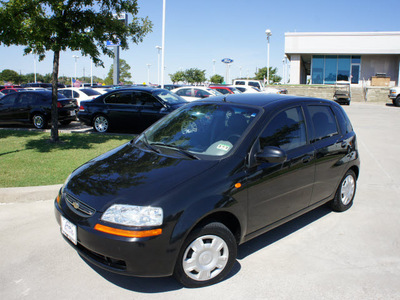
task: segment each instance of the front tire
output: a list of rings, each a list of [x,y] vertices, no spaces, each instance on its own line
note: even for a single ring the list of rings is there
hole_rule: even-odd
[[[341,181],[334,198],[330,203],[331,209],[338,212],[342,212],[348,210],[352,205],[356,190],[356,182],[357,178],[353,170],[348,170]]]
[[[47,126],[47,121],[43,115],[41,114],[34,114],[32,118],[32,122],[35,128],[40,129],[45,129]]]
[[[109,127],[109,121],[107,117],[103,115],[97,115],[93,120],[93,126],[94,130],[101,133],[106,132],[108,131]]]
[[[397,107],[400,107],[400,95],[396,97],[397,98],[393,100],[393,104]]]
[[[237,252],[237,243],[231,231],[224,225],[220,223],[211,223],[193,231],[185,241],[179,255],[175,268],[174,275],[177,280],[183,285],[190,288],[202,287],[217,283],[225,278],[231,270],[236,260]]]

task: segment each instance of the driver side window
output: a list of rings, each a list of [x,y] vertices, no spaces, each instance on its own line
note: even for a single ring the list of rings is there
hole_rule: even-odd
[[[260,138],[260,143],[261,149],[267,146],[273,146],[278,147],[286,151],[306,145],[306,131],[305,126],[304,119],[301,106],[282,111],[275,116],[270,122],[262,134]]]

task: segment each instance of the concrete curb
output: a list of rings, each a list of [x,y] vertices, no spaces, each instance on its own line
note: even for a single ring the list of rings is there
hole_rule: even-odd
[[[62,184],[57,185],[43,186],[27,187],[0,188],[0,203],[16,203],[14,202],[20,203],[36,201],[44,200],[48,200],[55,199],[57,195],[59,190],[62,186]]]

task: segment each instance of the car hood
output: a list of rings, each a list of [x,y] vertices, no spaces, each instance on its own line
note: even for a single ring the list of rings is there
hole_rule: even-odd
[[[216,165],[219,161],[195,160],[179,157],[166,156],[149,150],[144,150],[130,143],[128,143],[106,153],[86,163],[73,172],[64,186],[64,191],[72,195],[94,208],[98,211],[102,212],[114,203],[141,205],[145,206],[153,205],[162,199],[171,190]]]

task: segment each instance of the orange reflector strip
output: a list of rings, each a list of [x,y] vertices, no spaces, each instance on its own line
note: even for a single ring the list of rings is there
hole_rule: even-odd
[[[60,205],[61,196],[59,193],[56,199],[57,204]]]
[[[96,224],[94,228],[96,230],[110,234],[119,236],[135,238],[140,238],[161,235],[162,231],[162,229],[158,229],[141,231],[136,231],[119,229],[106,226],[100,224]]]
[[[240,188],[242,186],[241,183],[236,183],[235,186],[235,188]]]

